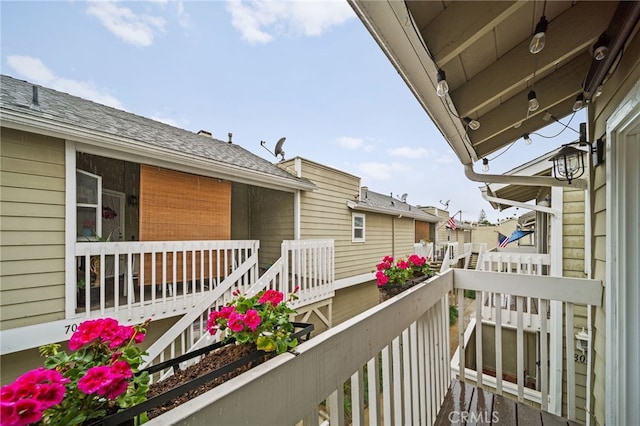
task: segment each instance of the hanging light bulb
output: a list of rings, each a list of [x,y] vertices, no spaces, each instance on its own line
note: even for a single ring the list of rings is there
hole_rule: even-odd
[[[530,90],[528,94],[528,110],[529,112],[533,112],[537,110],[540,106],[536,96],[536,94],[534,90]]]
[[[475,130],[479,129],[480,125],[480,123],[476,120],[472,119],[469,117],[464,117],[463,121],[465,122],[466,126],[468,126],[470,129],[475,131]]]
[[[546,40],[546,32],[548,23],[544,14],[536,26],[534,34],[529,46],[529,50],[532,54],[536,54],[542,51],[545,46]]]
[[[607,35],[603,33],[596,42],[593,47],[593,56],[596,61],[600,61],[605,58],[609,51],[608,44],[608,40]]]
[[[484,172],[488,172],[489,170],[489,160],[487,158],[483,158],[482,162],[483,164],[482,171]]]
[[[444,71],[440,69],[438,69],[437,76],[437,94],[439,97],[443,97],[448,93],[449,89],[449,88],[448,84],[446,80],[446,76]]]
[[[531,145],[532,143],[532,141],[529,134],[527,133],[526,132],[523,136],[524,140],[526,145]]]
[[[574,112],[578,111],[584,107],[584,97],[583,93],[579,93],[581,94],[578,94],[572,108]]]

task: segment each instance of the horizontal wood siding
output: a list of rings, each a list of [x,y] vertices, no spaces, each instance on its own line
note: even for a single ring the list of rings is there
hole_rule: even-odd
[[[377,287],[374,280],[369,282],[337,290],[333,302],[332,309],[333,327],[371,308],[379,303],[379,296]]]
[[[65,220],[65,145],[63,140],[10,129],[2,127],[1,131],[0,168],[0,277],[2,283],[0,290],[0,326],[2,330],[64,319]]]
[[[335,278],[339,279],[372,272],[383,257],[388,254],[405,256],[412,252],[414,240],[414,220],[405,218],[399,219],[395,216],[361,211],[354,211],[365,215],[365,242],[352,242],[352,210],[347,207],[347,201],[357,201],[360,193],[360,181],[358,177],[307,160],[301,159],[302,167],[302,177],[309,179],[318,187],[315,191],[304,192],[301,197],[301,239],[333,239],[335,243]],[[293,160],[281,166],[286,169],[291,170],[293,166]]]
[[[563,194],[563,214],[562,218],[563,224],[563,276],[567,277],[582,278],[588,278],[584,272],[585,268],[584,260],[585,248],[585,194],[584,190],[564,189]]]
[[[140,216],[140,241],[219,240],[229,240],[231,236],[231,182],[149,166],[141,165],[140,172],[140,192],[139,206]],[[145,284],[151,283],[151,256],[145,256]],[[179,256],[177,262],[177,270],[181,272],[183,259]],[[171,276],[172,261],[167,262],[167,273]],[[157,274],[162,275],[161,265],[157,264]],[[187,268],[187,279],[191,279],[191,268]],[[190,254],[186,261],[191,262]]]
[[[250,235],[248,239],[260,241],[259,259],[260,267],[267,268],[281,257],[281,245],[283,240],[294,240],[294,194],[265,188],[251,187],[249,192],[250,228]]]
[[[594,122],[589,128],[591,132],[588,140],[594,140],[606,134],[607,121],[615,109],[619,107],[624,98],[640,78],[640,64],[637,55],[623,55],[613,74],[609,77],[603,86],[602,95],[595,99],[590,108]],[[595,168],[593,175],[594,179],[592,187],[593,213],[592,225],[593,233],[593,278],[602,280],[606,287],[606,225],[607,217],[606,206],[607,176],[606,163]],[[605,392],[606,372],[605,368],[606,332],[606,314],[604,306],[595,310],[594,367],[593,408],[596,424],[605,424]],[[640,48],[640,33],[635,33],[626,50],[630,52],[637,52]]]

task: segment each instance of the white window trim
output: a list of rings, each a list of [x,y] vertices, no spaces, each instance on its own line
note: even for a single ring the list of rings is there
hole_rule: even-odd
[[[357,243],[362,243],[366,241],[366,215],[363,213],[352,213],[352,220],[351,224],[352,230],[352,242]],[[356,217],[358,217],[362,218],[363,223],[362,228],[362,237],[358,239],[355,235],[355,231],[356,227],[355,228],[354,222]]]

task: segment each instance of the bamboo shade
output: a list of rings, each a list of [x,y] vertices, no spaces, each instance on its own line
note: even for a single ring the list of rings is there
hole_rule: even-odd
[[[140,225],[140,241],[229,240],[231,236],[231,182],[144,165],[140,167],[140,196],[139,203]],[[149,254],[144,260],[144,283],[149,285],[151,278],[151,258]],[[183,281],[183,258],[181,252],[176,261],[178,281]],[[165,269],[168,279],[172,278],[173,264],[172,255],[168,254]],[[162,277],[161,257],[157,256],[156,268],[157,280]],[[187,280],[191,280],[191,254],[187,252]],[[213,256],[214,275],[217,275],[216,265],[218,264],[215,252]],[[196,269],[196,278],[200,277],[199,263]],[[209,274],[205,266],[205,276]]]

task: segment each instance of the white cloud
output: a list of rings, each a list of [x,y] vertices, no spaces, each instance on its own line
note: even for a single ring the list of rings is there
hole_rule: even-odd
[[[300,36],[318,36],[335,26],[339,25],[356,16],[346,1],[332,0],[313,0],[279,1],[257,0],[246,2],[239,0],[228,0],[227,9],[232,14],[232,25],[241,32],[242,38],[251,43],[267,43],[273,40],[276,36],[287,35]]]
[[[355,165],[360,174],[363,181],[386,181],[396,179],[399,174],[405,174],[411,172],[411,169],[406,164],[399,162],[364,162]]]
[[[147,47],[152,44],[156,36],[164,31],[165,22],[163,18],[134,13],[130,8],[116,6],[115,2],[105,1],[91,1],[87,9],[87,13],[95,17],[112,33],[126,42],[141,47]]]
[[[12,55],[7,58],[8,66],[14,70],[16,74],[25,80],[76,96],[120,109],[124,109],[120,101],[108,93],[103,89],[96,88],[92,82],[78,81],[62,78],[57,76],[43,64],[40,59],[28,56]]]
[[[389,155],[396,157],[406,158],[411,159],[422,159],[426,158],[430,156],[430,152],[426,149],[422,147],[416,148],[410,147],[401,147],[390,149],[388,151]]]
[[[184,3],[181,1],[179,2],[178,3],[178,20],[179,24],[181,27],[186,29],[191,27],[192,25],[191,18],[189,14],[185,11],[184,7]]]
[[[344,136],[345,137],[340,137],[336,140],[337,144],[344,148],[348,149],[353,150],[360,148],[364,146],[364,140],[360,138],[356,138]]]

